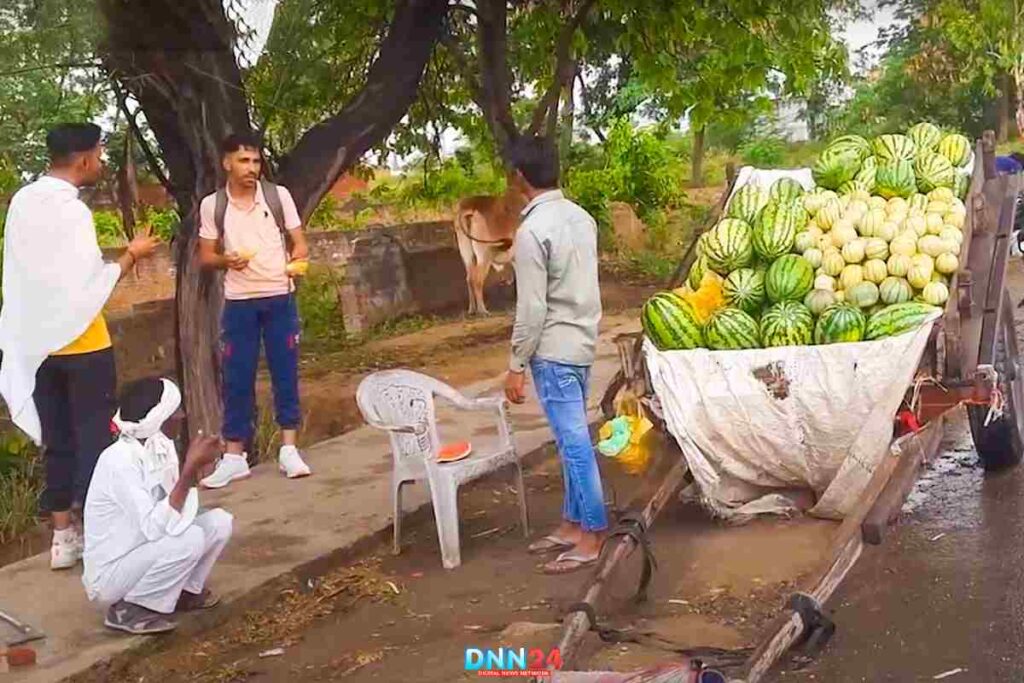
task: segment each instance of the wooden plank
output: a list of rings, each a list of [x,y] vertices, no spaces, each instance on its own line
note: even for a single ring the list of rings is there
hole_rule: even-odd
[[[930,422],[918,433],[901,438],[897,443],[901,453],[895,469],[888,483],[866,516],[861,527],[864,542],[873,545],[880,545],[888,528],[897,518],[919,475],[922,465],[932,460],[940,444],[944,429],[944,417],[940,416]]]
[[[834,535],[828,551],[802,592],[812,595],[822,607],[858,559],[863,548],[861,525],[864,519],[887,484],[899,460],[898,450],[891,448],[876,467],[856,506],[846,516]],[[803,623],[799,614],[787,607],[768,630],[768,634],[745,664],[739,676],[731,679],[731,683],[756,683],[762,679],[774,664],[799,638],[803,632]]]
[[[630,556],[636,548],[636,541],[630,537],[625,536],[617,538],[611,548],[603,553],[581,601],[596,609],[598,601],[609,579],[621,561]],[[675,456],[671,467],[644,508],[641,514],[645,526],[648,530],[657,516],[686,480],[688,468],[682,455],[673,450],[668,453]],[[571,614],[564,626],[563,633],[559,646],[563,668],[569,669],[578,655],[585,636],[590,630],[592,625],[586,613],[578,611]]]

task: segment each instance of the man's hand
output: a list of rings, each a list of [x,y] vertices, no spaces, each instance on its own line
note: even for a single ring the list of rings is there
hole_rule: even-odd
[[[505,385],[505,393],[507,398],[511,403],[518,404],[523,404],[526,398],[525,391],[525,372],[515,372],[510,370],[507,374]]]
[[[192,440],[186,453],[183,471],[188,470],[193,473],[197,473],[218,458],[222,451],[222,445],[219,437],[211,436],[197,436]]]
[[[136,261],[147,258],[153,254],[156,248],[160,244],[160,240],[150,234],[150,229],[147,227],[136,235],[128,245],[127,251]]]
[[[229,252],[223,255],[224,264],[227,269],[239,271],[248,267],[250,260],[235,252]]]

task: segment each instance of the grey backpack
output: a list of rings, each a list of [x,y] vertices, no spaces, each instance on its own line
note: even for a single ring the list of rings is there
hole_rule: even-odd
[[[286,256],[291,253],[291,238],[285,226],[284,212],[281,199],[277,185],[265,179],[261,178],[259,182],[267,205],[281,234],[285,247]],[[215,198],[215,224],[218,236],[218,251],[223,254],[224,248],[224,226],[228,200],[226,188],[222,187],[217,190]]]

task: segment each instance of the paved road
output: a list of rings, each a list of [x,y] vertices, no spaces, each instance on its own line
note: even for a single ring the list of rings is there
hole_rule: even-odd
[[[944,453],[916,487],[907,506],[913,509],[881,548],[869,548],[829,605],[839,629],[823,655],[801,671],[783,671],[774,677],[775,682],[827,681],[837,683],[860,681],[1024,681],[1024,493],[1024,466],[999,475],[985,475],[978,465],[967,428],[962,424],[947,429]]]

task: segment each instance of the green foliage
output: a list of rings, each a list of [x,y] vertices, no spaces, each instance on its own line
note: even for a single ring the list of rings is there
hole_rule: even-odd
[[[35,524],[39,496],[42,489],[42,469],[37,450],[20,432],[11,431],[0,435],[0,544],[8,542],[29,529]]]
[[[96,211],[92,213],[98,242],[101,247],[110,247],[123,245],[125,240],[125,234],[121,218],[118,213],[111,211]]]
[[[74,0],[5,0],[0,9],[0,63],[0,105],[0,168],[20,174],[36,175],[46,167],[45,132],[52,125],[65,120],[89,120],[108,110],[111,104],[108,82],[94,61],[93,52],[99,25],[94,3]],[[0,194],[4,191],[3,184],[0,180]]]
[[[785,157],[786,143],[781,137],[773,134],[768,134],[751,138],[742,144],[739,151],[744,163],[760,168],[776,168],[781,166]]]
[[[148,206],[143,209],[142,215],[138,218],[141,225],[146,225],[150,226],[154,235],[160,238],[163,242],[168,243],[177,231],[180,219],[176,211],[172,208],[160,209],[150,206]]]
[[[297,291],[297,302],[302,326],[303,346],[309,350],[318,351],[334,347],[346,340],[346,334],[342,312],[340,294],[340,288],[343,275],[336,272],[329,267],[314,264],[306,277],[302,279]]]
[[[665,131],[655,128],[634,128],[626,119],[621,119],[612,126],[602,152],[601,166],[594,168],[572,168],[566,179],[565,187],[570,196],[595,217],[601,230],[604,246],[610,246],[610,203],[616,201],[626,202],[632,205],[641,219],[650,223],[658,220],[664,209],[678,205],[683,196],[682,187],[683,170],[679,158],[666,139]]]

